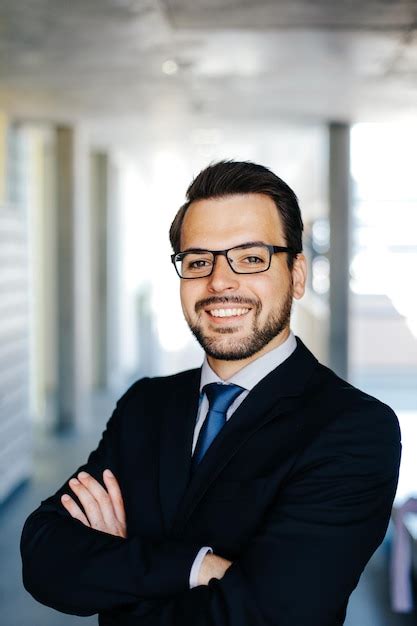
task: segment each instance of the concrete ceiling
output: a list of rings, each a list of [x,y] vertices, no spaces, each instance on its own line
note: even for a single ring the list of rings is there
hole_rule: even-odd
[[[417,117],[417,1],[361,0],[139,0],[0,0],[0,106],[16,116],[43,119],[86,119],[127,125],[144,120],[163,129],[190,119],[249,121],[286,120],[359,120],[413,118]]]

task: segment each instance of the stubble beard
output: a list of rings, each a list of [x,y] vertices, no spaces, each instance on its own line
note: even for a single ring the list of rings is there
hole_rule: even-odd
[[[263,326],[259,326],[259,318],[262,307],[259,302],[253,303],[237,298],[212,298],[210,303],[233,303],[242,305],[249,304],[255,311],[252,327],[252,331],[247,337],[234,340],[232,336],[235,332],[235,327],[224,327],[215,329],[217,336],[207,336],[203,331],[200,323],[193,324],[187,321],[191,331],[207,355],[215,359],[228,361],[241,360],[251,357],[263,348],[289,326],[293,297],[293,289],[291,285],[279,310],[271,314]],[[222,335],[228,335],[230,339],[223,339]]]

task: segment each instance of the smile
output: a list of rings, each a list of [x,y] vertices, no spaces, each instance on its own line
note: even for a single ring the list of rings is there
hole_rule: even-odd
[[[232,309],[229,308],[225,309],[215,309],[208,311],[207,311],[211,316],[216,317],[225,317],[240,316],[244,315],[248,313],[250,309],[246,308],[240,308]]]

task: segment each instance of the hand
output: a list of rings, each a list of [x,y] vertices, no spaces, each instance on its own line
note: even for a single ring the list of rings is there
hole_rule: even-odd
[[[224,575],[227,570],[233,563],[215,554],[208,553],[204,558],[200,567],[198,578],[198,585],[208,585],[209,580],[213,578],[221,579]]]
[[[78,498],[84,508],[84,512],[68,494],[63,494],[60,501],[73,518],[81,521],[84,525],[109,534],[126,538],[126,522],[124,504],[120,488],[116,478],[110,470],[106,469],[103,473],[103,478],[107,491],[102,486],[99,482],[86,472],[80,472],[77,477],[70,480],[69,485]]]

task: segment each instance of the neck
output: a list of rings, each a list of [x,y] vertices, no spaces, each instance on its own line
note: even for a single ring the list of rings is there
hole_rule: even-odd
[[[256,360],[272,350],[283,344],[290,334],[290,328],[288,326],[278,335],[259,351],[253,355],[247,358],[238,360],[227,360],[217,359],[208,355],[207,356],[208,363],[213,371],[224,381],[226,381],[242,369],[252,362]]]

